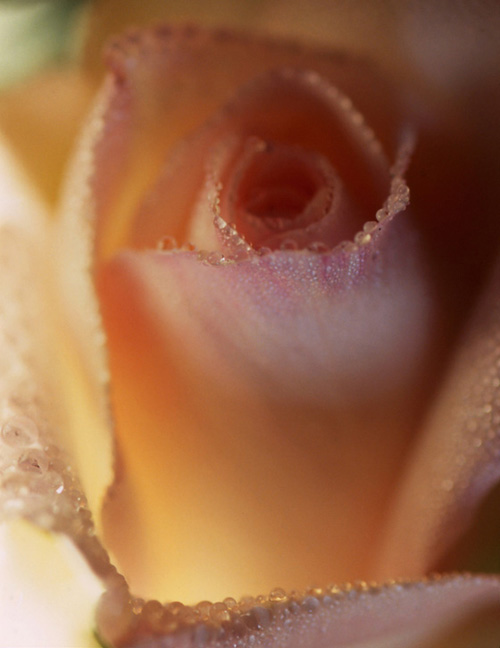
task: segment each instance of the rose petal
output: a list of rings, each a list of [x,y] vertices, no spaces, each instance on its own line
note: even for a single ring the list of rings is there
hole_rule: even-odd
[[[130,226],[126,243],[131,247],[141,249],[145,247],[154,248],[165,234],[172,235],[182,243],[191,242],[204,249],[218,249],[213,243],[216,233],[207,236],[206,229],[214,220],[214,201],[219,205],[217,210],[228,221],[234,220],[238,227],[240,218],[233,214],[231,194],[235,192],[234,180],[245,157],[244,148],[253,140],[272,146],[274,151],[294,148],[296,156],[305,163],[308,154],[319,156],[333,168],[338,178],[337,197],[344,196],[334,211],[330,235],[335,244],[353,237],[366,221],[372,220],[388,196],[390,184],[389,164],[378,141],[350,100],[315,71],[286,67],[263,74],[237,90],[230,102],[226,104],[200,129],[171,151],[157,181],[139,208]],[[248,227],[240,232],[249,235]],[[329,243],[326,235],[322,242]]]
[[[437,315],[431,306],[414,236],[398,218],[380,225],[363,246],[331,256],[306,253],[276,253],[235,264],[211,265],[197,260],[195,253],[122,253],[99,270],[99,291],[109,338],[117,428],[126,478],[107,508],[108,540],[137,593],[188,600],[268,589],[276,584],[290,588],[326,578],[344,580],[369,573],[376,550],[376,529],[411,435],[436,353]],[[121,530],[133,519],[141,519],[132,535]],[[280,545],[280,557],[268,549]],[[244,554],[254,556],[249,562],[240,559]],[[300,547],[307,557],[298,562]],[[373,551],[366,552],[367,537]],[[243,518],[233,512],[246,511]]]
[[[209,648],[231,648],[236,645],[240,648],[348,648],[470,648],[490,648],[496,645],[500,630],[500,582],[498,578],[466,576],[448,576],[415,583],[402,583],[379,587],[364,583],[344,588],[333,586],[324,590],[317,589],[304,599],[296,601],[276,592],[273,600],[263,602],[251,611],[233,617],[222,624],[216,620],[222,609],[212,608],[215,614],[205,622],[178,629],[169,636],[159,630],[162,621],[158,619],[159,604],[154,605],[157,621],[146,622],[146,618],[154,619],[154,614],[148,614],[148,603],[144,607],[135,626],[114,635],[113,645],[119,648],[191,648],[198,646]],[[175,625],[175,616],[170,613],[170,624]],[[168,612],[164,618],[167,623]]]
[[[415,242],[402,225],[391,225],[380,238],[388,245],[368,247],[360,255],[341,252],[334,264],[321,255],[308,266],[309,255],[293,258],[284,255],[240,265],[221,267],[204,266],[191,255],[183,256],[119,257],[100,272],[101,292],[110,339],[115,401],[125,477],[107,510],[108,537],[136,591],[163,597],[173,594],[187,600],[204,596],[204,588],[217,587],[221,596],[244,587],[258,592],[277,584],[295,586],[293,574],[283,574],[285,562],[294,563],[299,582],[324,577],[325,564],[335,563],[331,576],[340,580],[368,573],[377,548],[365,555],[366,537],[376,546],[376,529],[414,426],[424,392],[432,383],[422,367],[439,359],[439,318]],[[223,33],[184,28],[162,28],[120,40],[111,57],[114,75],[105,88],[85,144],[83,180],[92,168],[91,185],[75,214],[85,223],[89,204],[96,207],[98,257],[106,257],[127,243],[134,212],[161,169],[168,149],[227,100],[233,87],[276,64],[309,65],[356,98],[357,105],[369,109],[371,122],[389,153],[395,154],[398,102],[387,104],[392,92],[385,83],[374,83],[373,71],[348,59]],[[242,479],[242,497],[227,497],[223,486],[209,493],[205,484],[214,479],[210,469],[193,468],[205,452],[226,474],[226,490],[238,483],[236,457],[253,456],[246,482],[257,482],[273,502],[266,517],[270,535],[291,552],[279,560],[264,547],[273,546],[251,516],[263,516],[247,500],[259,499]],[[339,443],[348,458],[333,475],[317,470],[318,456],[300,467],[298,446],[308,444],[303,433],[314,428],[319,445],[336,443],[323,438],[335,419],[342,432]],[[264,484],[279,461],[263,460],[259,433],[272,444],[268,454],[284,450],[280,437],[286,427],[299,440],[288,449],[287,467],[278,469],[276,496]],[[295,501],[318,501],[303,524],[299,515],[277,530],[279,516],[273,515],[282,489],[293,510]],[[240,429],[237,444],[224,459],[209,436],[218,436],[220,445],[229,429]],[[234,506],[253,511],[240,529],[234,529]],[[263,576],[240,558],[245,553],[259,552]],[[205,560],[210,553],[239,567],[227,570],[225,583],[215,559]],[[295,549],[314,544],[315,553],[308,552],[310,567],[299,563]],[[319,492],[326,489],[337,504],[337,514]],[[310,530],[326,518],[321,540]],[[206,310],[195,313],[206,332],[190,318],[199,303]],[[385,445],[376,439],[379,429],[392,438]],[[232,548],[220,544],[220,537],[237,538]],[[306,489],[291,476],[305,472]],[[256,337],[259,328],[272,333],[268,340]],[[170,520],[177,520],[178,536],[169,532]],[[123,534],[124,520],[140,519]],[[264,267],[265,289],[255,278]],[[151,357],[151,339],[156,340],[157,356]],[[357,507],[347,511],[345,501],[357,501]],[[260,412],[263,420],[258,426],[250,424]],[[373,234],[365,231],[361,241],[369,243]],[[361,460],[358,450],[361,442],[367,446]],[[196,116],[184,108],[196,104]],[[198,515],[184,515],[195,506]],[[209,277],[221,286],[206,285]],[[145,429],[152,442],[143,442]],[[293,412],[284,404],[291,399]],[[300,272],[308,277],[301,285]],[[168,425],[169,435],[159,434]]]
[[[58,304],[52,291],[49,254],[49,219],[38,197],[32,190],[4,142],[0,141],[0,256],[2,267],[0,282],[0,506],[0,533],[2,641],[4,646],[25,646],[39,641],[45,645],[88,645],[90,633],[89,607],[102,589],[88,568],[82,568],[81,557],[75,562],[77,550],[82,550],[95,573],[104,578],[114,575],[107,556],[96,538],[84,495],[74,471],[74,466],[85,466],[89,451],[78,452],[78,444],[83,448],[82,439],[72,442],[71,436],[77,429],[78,415],[85,406],[85,395],[64,400],[71,390],[66,390],[61,376],[68,367],[73,349],[60,324]],[[94,456],[95,471],[86,477],[97,482],[88,491],[94,504],[102,498],[102,472]],[[47,609],[52,604],[67,613],[56,624]],[[70,540],[49,534],[47,530],[60,531],[70,536],[75,546],[68,547]],[[76,597],[67,591],[69,581],[74,588],[74,577],[80,588]],[[102,450],[103,464],[106,460],[105,436],[102,445],[94,445],[93,451]],[[19,518],[26,518],[45,530],[20,522]],[[102,423],[90,413],[86,423]],[[79,373],[70,374],[70,384],[73,377],[78,382]],[[64,546],[70,558],[63,557]]]
[[[285,66],[313,69],[351,99],[362,114],[370,114],[370,123],[391,158],[398,143],[393,124],[399,123],[400,103],[395,98],[394,89],[368,66],[340,55],[309,50],[291,44],[277,45],[270,40],[218,31],[210,31],[186,27],[160,27],[155,30],[133,33],[117,41],[108,58],[113,73],[102,109],[104,125],[98,139],[95,154],[94,192],[98,216],[97,231],[97,249],[105,257],[125,244],[139,204],[158,176],[171,147],[202,124],[229,100],[235,89],[272,68]],[[183,179],[183,195],[191,196],[196,177]],[[187,111],[186,106],[197,107]]]
[[[459,343],[455,361],[417,445],[394,507],[394,515],[388,534],[384,568],[380,574],[397,572],[409,576],[433,569],[451,547],[470,525],[483,499],[500,480],[500,437],[499,433],[500,401],[500,359],[498,342],[500,334],[500,272],[498,265],[477,307],[471,322]]]
[[[87,408],[92,382],[86,383],[77,362],[73,365],[75,354],[74,347],[66,329],[61,324],[59,304],[54,294],[51,274],[49,238],[50,223],[36,195],[32,191],[4,143],[0,142],[0,256],[3,270],[0,283],[0,309],[2,326],[0,332],[1,361],[0,382],[0,489],[1,519],[27,518],[45,529],[62,531],[70,535],[76,544],[87,552],[87,557],[95,571],[104,577],[113,571],[106,555],[96,538],[87,503],[75,470],[92,466],[83,477],[91,505],[99,506],[112,471],[108,441],[99,405]],[[80,433],[86,423],[95,428],[87,431],[86,438]],[[97,434],[93,446],[89,448],[93,433]]]

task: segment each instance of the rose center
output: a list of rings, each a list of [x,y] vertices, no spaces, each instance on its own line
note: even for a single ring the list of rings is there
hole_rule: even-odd
[[[224,185],[222,200],[222,212],[249,244],[256,248],[263,247],[278,248],[285,241],[293,240],[300,248],[308,243],[307,232],[331,213],[339,195],[340,188],[338,179],[328,160],[322,156],[299,147],[273,142],[266,142],[257,138],[249,138],[244,144],[236,163]]]
[[[268,219],[286,219],[291,220],[302,214],[321,185],[321,178],[317,170],[304,155],[298,156],[296,152],[286,147],[278,147],[268,143],[263,151],[253,156],[239,185],[239,200],[235,207],[245,215]]]

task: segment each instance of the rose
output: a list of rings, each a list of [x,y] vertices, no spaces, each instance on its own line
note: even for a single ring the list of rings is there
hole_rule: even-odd
[[[465,584],[463,591],[463,592],[466,597],[468,593],[468,589],[469,585]],[[71,254],[75,253],[75,247],[71,248]],[[432,588],[429,588],[431,591],[426,594],[428,595],[432,595]],[[313,603],[309,602],[308,606],[313,605],[311,604]],[[260,612],[261,616],[265,613],[261,612]],[[360,606],[363,603],[359,603]],[[348,614],[346,611],[344,614]],[[365,630],[361,630],[362,633]],[[352,633],[352,629],[351,627],[351,631]],[[70,267],[69,264],[68,267]],[[474,585],[474,583],[471,584]],[[323,623],[323,621],[320,622]],[[300,614],[299,617],[300,619]],[[254,619],[255,621],[255,616]]]

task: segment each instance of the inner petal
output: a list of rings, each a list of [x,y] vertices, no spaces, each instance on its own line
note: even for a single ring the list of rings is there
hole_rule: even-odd
[[[327,159],[322,156],[298,147],[251,138],[247,142],[238,164],[227,182],[227,188],[221,190],[221,211],[229,221],[234,223],[238,232],[256,249],[263,246],[274,249],[286,242],[294,242],[297,248],[302,247],[314,233],[314,224],[331,214],[338,202],[341,192],[341,184]]]
[[[233,208],[237,215],[245,219],[255,217],[262,219],[271,227],[274,220],[279,222],[276,227],[287,226],[282,223],[283,219],[293,221],[303,213],[322,185],[325,178],[312,156],[304,152],[299,152],[290,147],[261,142],[257,140],[252,147],[249,158],[245,160],[232,188]]]
[[[332,233],[332,241],[325,241],[319,233],[299,241],[299,247],[307,247],[307,243],[320,240],[329,247],[352,235],[381,208],[390,190],[389,166],[381,145],[348,100],[332,85],[312,72],[285,68],[268,72],[243,86],[225,106],[187,141],[169,152],[157,181],[138,208],[129,232],[129,245],[134,248],[155,247],[166,234],[184,243],[194,243],[201,249],[210,250],[219,249],[212,231],[214,190],[225,222],[241,213],[241,205],[254,219],[250,230],[248,217],[244,217],[245,227],[239,233],[250,237],[251,244],[280,248],[281,240],[266,241],[265,231],[255,238],[253,231],[263,229],[262,216],[271,209],[274,215],[265,221],[276,231],[277,215],[284,207],[285,220],[290,220],[290,214],[309,213],[303,226],[330,211],[327,205],[340,191],[332,192],[332,185],[341,182],[349,199],[350,228]],[[258,150],[263,144],[273,146],[273,154]],[[253,194],[252,190],[265,188],[264,194]],[[265,167],[257,173],[257,161]],[[236,199],[236,205],[231,202],[228,192]],[[317,190],[321,185],[325,190],[320,196]],[[228,206],[234,213],[228,217]],[[315,205],[310,211],[305,207]]]

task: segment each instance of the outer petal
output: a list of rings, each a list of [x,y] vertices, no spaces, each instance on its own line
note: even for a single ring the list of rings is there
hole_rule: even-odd
[[[78,416],[72,416],[86,398],[66,400],[61,373],[72,350],[65,331],[59,328],[57,303],[51,291],[48,237],[49,222],[42,205],[26,183],[4,145],[0,142],[0,255],[2,269],[0,285],[0,518],[3,524],[0,530],[1,640],[3,646],[88,646],[94,642],[91,637],[91,607],[102,587],[78,554],[78,549],[82,549],[95,571],[103,578],[114,573],[96,538],[82,491],[74,472],[74,466],[86,464],[70,440]],[[102,482],[96,469],[94,476],[97,488],[88,490],[94,503],[102,496]],[[62,536],[51,535],[48,530],[65,532],[73,542]],[[26,518],[45,530],[20,522],[19,518]],[[78,380],[78,373],[67,378]]]
[[[486,288],[467,330],[458,344],[458,351],[447,380],[425,427],[410,462],[405,480],[396,500],[392,524],[389,530],[385,558],[385,573],[397,572],[409,576],[433,569],[472,522],[482,500],[500,480],[500,271],[498,265]],[[491,526],[498,530],[493,516]],[[494,528],[490,528],[489,533],[495,533]]]

